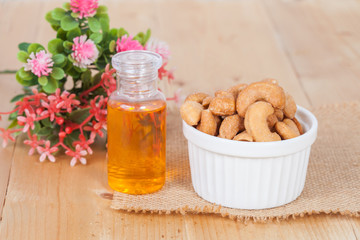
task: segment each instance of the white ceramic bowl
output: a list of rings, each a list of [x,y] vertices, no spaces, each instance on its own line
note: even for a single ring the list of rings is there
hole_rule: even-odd
[[[203,133],[183,122],[183,132],[188,141],[189,156],[192,181],[193,186],[197,194],[206,200],[213,203],[232,208],[247,209],[262,209],[280,206],[295,200],[301,193],[304,187],[311,146],[316,139],[318,123],[314,115],[309,111],[302,107],[298,106],[296,117],[302,125],[305,133],[298,137],[292,139],[274,142],[245,142],[229,140],[216,137]]]

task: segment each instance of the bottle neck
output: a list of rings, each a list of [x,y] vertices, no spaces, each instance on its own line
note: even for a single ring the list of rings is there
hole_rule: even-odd
[[[155,75],[143,77],[129,77],[119,76],[118,74],[118,90],[121,94],[131,98],[145,98],[154,94],[157,90],[157,74]]]

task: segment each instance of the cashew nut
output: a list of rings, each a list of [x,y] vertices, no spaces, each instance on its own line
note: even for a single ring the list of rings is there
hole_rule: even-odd
[[[213,98],[214,97],[209,96],[207,97],[202,100],[202,104],[204,108],[208,108],[208,107],[210,103]]]
[[[296,125],[291,119],[285,119],[283,120],[285,121],[276,123],[275,128],[277,132],[284,140],[294,138],[300,135],[300,134]]]
[[[233,138],[233,140],[240,141],[244,141],[253,142],[253,140],[252,136],[245,131],[244,131],[240,133]]]
[[[265,82],[257,82],[251,84],[246,88],[239,93],[236,103],[237,111],[240,116],[244,117],[249,106],[254,102],[263,100],[267,102],[271,103],[272,106],[276,108],[283,109],[285,105],[285,94],[283,89],[279,86],[271,83]]]
[[[235,113],[235,100],[232,94],[227,92],[223,92],[219,95],[214,97],[211,101],[209,106],[209,110],[215,115],[220,116],[226,116],[231,115]]]
[[[236,115],[229,116],[224,119],[221,124],[219,131],[219,137],[229,139],[233,139],[233,138],[239,131],[243,130],[244,126],[243,121],[244,121],[238,114],[234,114]]]
[[[201,114],[201,118],[200,123],[197,127],[198,130],[208,134],[211,135],[215,135],[217,131],[217,122],[215,118],[219,118],[218,117],[213,115],[209,110],[203,110]]]
[[[285,116],[291,119],[295,117],[295,114],[297,110],[297,107],[295,102],[293,98],[290,94],[286,93],[286,99],[285,106],[283,111]]]
[[[263,101],[259,101],[250,105],[247,110],[245,116],[245,127],[247,132],[252,136],[254,141],[260,142],[279,141],[281,140],[280,136],[276,133],[272,133],[268,127],[267,118],[274,113],[274,109],[271,104]]]
[[[203,109],[203,107],[200,103],[193,101],[185,101],[180,108],[180,113],[182,118],[187,124],[192,125],[197,125],[200,120],[201,116],[201,113]]]
[[[299,131],[299,132],[301,136],[304,132],[302,126],[298,120],[294,117],[292,120],[293,120],[293,121],[296,125]]]
[[[277,108],[275,108],[274,111],[275,116],[277,117],[279,121],[282,121],[284,118],[284,114],[282,110]]]
[[[236,85],[228,89],[227,92],[232,93],[234,95],[235,99],[236,99],[240,91],[241,91],[247,87],[249,85],[245,84],[241,83],[241,84]]]
[[[191,94],[184,100],[187,101],[193,101],[197,102],[201,104],[203,101],[203,99],[209,96],[208,94],[200,92],[195,93]]]
[[[272,114],[267,118],[267,120],[268,126],[271,131],[275,125],[278,121],[278,119],[275,114],[276,113]]]

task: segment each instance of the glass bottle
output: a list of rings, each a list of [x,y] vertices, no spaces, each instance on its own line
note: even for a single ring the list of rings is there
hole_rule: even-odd
[[[130,51],[121,52],[113,56],[112,61],[112,65],[117,71],[118,89],[111,94],[108,103],[107,127],[108,135],[108,182],[111,188],[117,191],[130,194],[145,194],[157,191],[164,185],[165,181],[166,159],[166,101],[164,95],[157,89],[158,70],[162,64],[162,57],[154,52],[134,50]]]

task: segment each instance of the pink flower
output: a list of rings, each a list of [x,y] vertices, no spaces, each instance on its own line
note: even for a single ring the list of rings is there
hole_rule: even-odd
[[[44,76],[48,76],[52,71],[52,67],[54,63],[51,58],[51,55],[46,53],[45,50],[42,50],[38,52],[37,51],[36,56],[33,51],[30,55],[30,59],[28,59],[26,65],[25,63],[24,68],[25,72],[30,70],[31,72],[39,77]]]
[[[34,113],[30,113],[28,109],[25,109],[25,111],[26,117],[22,116],[18,116],[17,119],[20,123],[25,124],[23,130],[23,132],[27,132],[31,127],[32,131],[35,127],[34,122],[36,119],[36,115]]]
[[[117,86],[116,85],[116,81],[113,75],[116,71],[114,68],[110,70],[110,64],[107,64],[105,68],[105,72],[103,73],[101,77],[103,82],[103,86],[106,91],[108,96],[114,91],[115,91]]]
[[[95,138],[97,134],[101,137],[105,136],[104,135],[102,128],[105,128],[105,124],[104,122],[100,122],[92,121],[92,126],[85,126],[84,129],[86,131],[91,131],[90,138],[91,139],[95,139]]]
[[[52,162],[55,162],[55,158],[52,154],[59,150],[58,149],[57,147],[52,147],[50,146],[50,142],[48,139],[45,143],[45,147],[38,146],[37,149],[40,154],[41,154],[39,159],[41,163],[42,162],[45,161],[46,157],[47,158]]]
[[[68,155],[73,157],[70,163],[70,167],[71,165],[72,167],[76,164],[78,160],[84,165],[86,164],[86,160],[83,156],[87,155],[87,153],[86,151],[82,149],[80,145],[76,145],[75,151],[69,150],[68,149],[65,153]]]
[[[38,146],[44,144],[44,140],[38,140],[38,136],[34,135],[32,136],[31,136],[29,140],[26,140],[25,139],[24,144],[31,146],[30,151],[29,149],[28,155],[32,155],[37,147],[40,147]]]
[[[163,60],[163,62],[167,62],[170,56],[170,53],[168,44],[165,42],[152,39],[150,39],[147,44],[146,43],[145,49],[149,51],[155,52],[162,56]]]
[[[32,88],[33,95],[29,95],[31,96],[24,97],[23,101],[27,101],[32,100],[31,102],[28,102],[32,105],[37,107],[41,104],[41,100],[45,100],[47,99],[47,95],[44,93],[39,93],[37,89],[36,88]]]
[[[107,98],[105,98],[102,96],[97,96],[92,100],[90,102],[90,111],[89,109],[90,114],[93,114],[97,121],[106,121],[107,110]],[[95,102],[99,99],[98,103]]]
[[[96,10],[98,7],[98,1],[96,0],[70,0],[71,10],[75,13],[79,12],[79,18],[82,19],[83,17],[87,17],[95,15],[96,11]]]
[[[53,95],[49,95],[48,98],[49,102],[42,102],[42,107],[43,107],[47,110],[44,110],[41,114],[41,116],[48,116],[50,117],[50,121],[54,121],[55,117],[56,117],[56,113],[59,113],[61,109],[57,108],[57,104],[56,97]]]
[[[83,35],[79,37],[75,37],[73,41],[74,43],[72,47],[73,54],[71,52],[71,56],[74,60],[74,65],[79,67],[81,68],[85,68],[89,65],[93,63],[98,58],[99,52],[94,42],[90,39],[87,40],[87,35]]]
[[[8,142],[9,139],[13,141],[15,141],[14,137],[11,134],[11,130],[9,129],[7,130],[3,128],[0,128],[0,135],[3,139],[2,147],[5,148],[7,146]]]
[[[170,71],[166,69],[165,68],[167,64],[167,62],[165,62],[160,68],[158,71],[158,76],[161,81],[165,76],[167,78],[169,82],[174,79],[173,71]]]
[[[80,103],[80,101],[75,99],[73,99],[77,96],[74,94],[70,94],[68,91],[64,90],[60,95],[60,89],[58,88],[55,93],[54,95],[49,96],[49,99],[56,102],[56,108],[61,109],[67,109],[65,110],[69,113],[71,113],[74,106],[78,106]]]
[[[142,50],[144,49],[142,45],[141,45],[139,41],[135,40],[133,40],[133,38],[130,34],[130,36],[123,35],[120,40],[118,37],[116,44],[116,51],[119,52],[131,50]]]
[[[75,146],[80,145],[83,149],[87,149],[86,150],[90,155],[94,153],[93,152],[89,145],[93,143],[94,141],[94,139],[92,139],[86,140],[85,136],[84,135],[80,135],[79,137],[79,141],[75,141],[73,142],[73,146]]]

